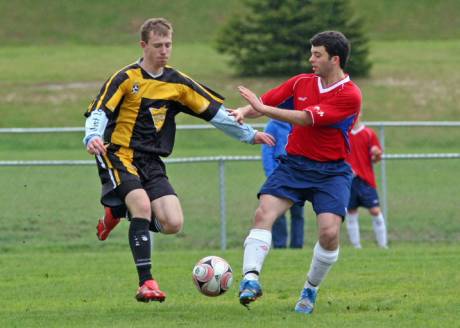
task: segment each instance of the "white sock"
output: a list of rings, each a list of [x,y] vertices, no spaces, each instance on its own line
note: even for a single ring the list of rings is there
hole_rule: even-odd
[[[346,225],[350,242],[356,248],[361,248],[360,238],[359,221],[359,213],[357,212],[353,214],[347,214],[346,219]]]
[[[381,212],[378,216],[372,216],[372,221],[373,227],[377,242],[380,247],[386,248],[387,246],[387,231],[384,218]]]
[[[243,273],[246,279],[253,280],[258,280],[258,275],[253,272],[260,273],[264,262],[267,255],[270,249],[272,237],[271,231],[266,230],[262,229],[251,229],[249,234],[246,239],[244,243]]]
[[[326,250],[317,242],[314,248],[312,262],[307,276],[307,280],[304,286],[306,288],[310,285],[318,287],[324,279],[334,263],[337,261],[339,253],[339,246],[335,251],[330,251]]]

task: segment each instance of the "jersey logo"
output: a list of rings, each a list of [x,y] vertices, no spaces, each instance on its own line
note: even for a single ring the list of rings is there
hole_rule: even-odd
[[[159,108],[150,107],[149,110],[152,116],[153,121],[157,132],[159,132],[163,126],[165,121],[166,115],[168,108],[165,106],[163,106]]]
[[[133,94],[137,94],[138,93],[140,89],[140,85],[138,83],[134,83],[133,87],[132,88],[132,92]]]
[[[313,109],[320,117],[323,117],[325,115],[324,110],[323,112],[319,106],[314,106]]]
[[[298,97],[297,99],[300,101],[305,101],[309,98],[307,97]]]

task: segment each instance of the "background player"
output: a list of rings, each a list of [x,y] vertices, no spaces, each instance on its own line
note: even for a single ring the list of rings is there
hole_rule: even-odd
[[[351,130],[350,137],[351,151],[346,159],[352,167],[354,175],[346,219],[346,225],[350,241],[355,248],[362,248],[360,240],[359,219],[358,207],[362,206],[368,209],[371,216],[373,228],[378,245],[383,248],[387,248],[387,231],[384,218],[379,206],[379,201],[376,180],[373,168],[373,165],[381,160],[382,148],[375,132],[371,129],[358,121],[357,125]]]
[[[286,154],[285,148],[287,143],[288,136],[292,127],[289,123],[282,121],[270,119],[266,125],[265,132],[271,135],[275,138],[276,142],[275,146],[262,145],[262,161],[264,170],[266,177],[270,176],[279,163],[279,157]],[[303,204],[294,204],[290,209],[291,220],[290,231],[290,248],[302,248],[304,244],[304,208]],[[283,213],[274,223],[272,227],[272,242],[274,248],[286,248],[288,239],[288,234],[286,213]]]

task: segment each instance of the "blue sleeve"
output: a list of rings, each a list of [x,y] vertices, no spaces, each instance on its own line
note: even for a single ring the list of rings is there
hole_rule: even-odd
[[[272,147],[266,145],[262,145],[262,162],[266,177],[267,176],[269,176],[277,166],[278,164],[276,158],[276,145]],[[276,142],[278,141],[277,130],[274,124],[269,123],[271,122],[270,120],[265,129],[265,132],[273,136],[276,140]]]
[[[246,124],[240,124],[236,122],[233,116],[229,116],[224,106],[222,105],[216,114],[209,122],[218,129],[222,131],[226,134],[240,141],[247,143],[253,144],[256,132],[252,127]]]

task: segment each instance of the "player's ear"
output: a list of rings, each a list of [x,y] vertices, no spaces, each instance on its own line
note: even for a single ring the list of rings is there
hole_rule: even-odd
[[[340,65],[340,57],[336,55],[337,56],[332,56],[332,61],[333,59],[334,64],[336,64]]]
[[[140,43],[141,48],[145,49],[144,48],[148,45],[147,44],[145,41],[141,40]]]

